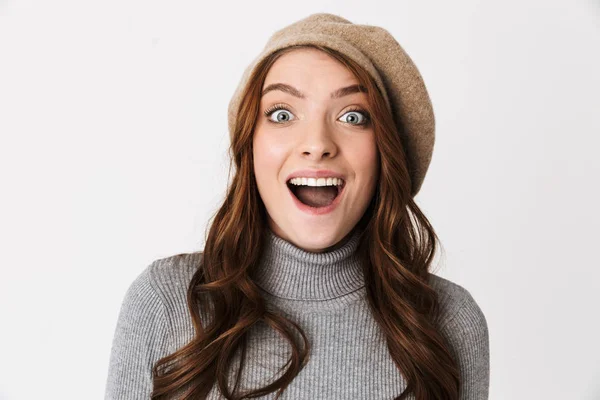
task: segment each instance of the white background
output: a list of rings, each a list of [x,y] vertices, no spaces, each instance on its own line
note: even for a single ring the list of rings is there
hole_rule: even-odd
[[[207,221],[220,203],[227,183],[227,105],[243,71],[275,30],[315,12],[334,12],[356,23],[380,25],[392,33],[413,59],[425,79],[436,113],[436,143],[432,163],[417,200],[441,238],[444,251],[438,273],[470,290],[487,317],[490,333],[491,369],[490,399],[600,399],[600,264],[598,260],[600,182],[600,1],[366,1],[233,2],[100,0],[0,1],[0,323],[0,399],[102,399],[111,343],[122,298],[129,284],[155,258],[202,249]]]

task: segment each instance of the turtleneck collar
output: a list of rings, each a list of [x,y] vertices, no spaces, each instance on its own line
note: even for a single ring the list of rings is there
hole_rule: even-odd
[[[364,276],[361,264],[356,252],[359,243],[360,231],[355,229],[348,240],[340,247],[330,251],[319,253],[307,251],[276,235],[271,229],[267,227],[264,252],[257,270],[253,278],[257,285],[269,293],[280,298],[295,300],[323,300],[334,299],[356,291],[365,286]]]

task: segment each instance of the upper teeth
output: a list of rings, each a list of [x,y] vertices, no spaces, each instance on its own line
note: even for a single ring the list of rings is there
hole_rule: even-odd
[[[292,178],[289,182],[295,185],[318,186],[342,186],[344,181],[340,178],[312,178],[298,177],[296,178]]]

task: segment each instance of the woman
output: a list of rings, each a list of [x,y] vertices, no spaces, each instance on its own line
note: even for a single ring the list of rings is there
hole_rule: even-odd
[[[438,239],[433,229],[414,201],[430,162],[434,137],[434,118],[427,91],[414,64],[388,32],[375,26],[356,25],[336,15],[320,13],[309,16],[275,33],[255,61],[247,68],[229,106],[230,150],[237,169],[224,202],[212,222],[203,251],[157,259],[133,282],[124,299],[113,344],[105,398],[109,399],[167,398],[206,399],[278,398],[293,399],[487,399],[489,380],[489,345],[486,318],[467,289],[429,272]]]

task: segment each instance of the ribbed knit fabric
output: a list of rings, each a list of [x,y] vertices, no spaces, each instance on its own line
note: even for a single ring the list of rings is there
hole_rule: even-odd
[[[309,362],[286,389],[280,399],[332,400],[365,399],[393,399],[405,389],[406,381],[390,356],[384,337],[374,320],[368,307],[362,268],[356,254],[359,236],[357,231],[340,247],[326,253],[310,253],[268,231],[267,243],[260,266],[253,279],[259,286],[269,306],[299,324],[312,346]],[[152,367],[157,360],[172,353],[190,341],[194,333],[186,302],[186,291],[190,280],[202,257],[201,251],[159,259],[150,264],[130,285],[122,304],[112,345],[105,399],[148,399],[152,390]],[[483,312],[468,291],[460,285],[432,274],[430,283],[440,295],[441,313],[437,322],[451,346],[451,351],[458,361],[462,380],[460,400],[483,400],[488,398],[489,378],[489,343],[487,322]],[[277,331],[262,323],[254,326],[249,339],[246,359],[240,384],[243,389],[257,388],[266,385],[282,375],[283,371],[278,371],[290,357],[290,344]],[[223,399],[215,385],[208,399]],[[230,368],[229,383],[233,389],[235,368]],[[274,399],[276,393],[271,393],[261,399]]]

